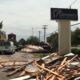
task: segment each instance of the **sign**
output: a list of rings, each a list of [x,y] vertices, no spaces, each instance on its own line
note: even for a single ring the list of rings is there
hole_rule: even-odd
[[[72,9],[60,8],[51,8],[51,20],[78,20],[78,10],[76,9]]]

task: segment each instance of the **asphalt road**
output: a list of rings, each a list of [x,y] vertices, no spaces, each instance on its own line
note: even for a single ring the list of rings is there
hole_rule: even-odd
[[[12,60],[12,61],[14,60],[17,61],[15,60],[20,61],[30,61],[34,60],[34,56],[32,54],[28,53],[19,52],[15,52],[15,54],[11,55],[0,55],[0,61],[7,61]],[[4,72],[5,68],[1,68],[3,69],[0,69],[0,80],[8,80],[12,78],[14,78],[14,76],[10,77],[5,76],[9,73],[8,72]],[[17,77],[16,74],[15,77]]]

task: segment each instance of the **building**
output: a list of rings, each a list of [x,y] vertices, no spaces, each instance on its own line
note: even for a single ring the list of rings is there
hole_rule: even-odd
[[[5,42],[6,38],[6,33],[5,32],[0,30],[0,41],[4,40]]]
[[[12,33],[11,33],[9,34],[8,35],[8,40],[11,41],[16,42],[16,34]]]

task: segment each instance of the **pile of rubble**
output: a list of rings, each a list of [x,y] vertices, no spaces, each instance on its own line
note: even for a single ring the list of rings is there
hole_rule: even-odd
[[[26,48],[21,49],[22,52],[33,53],[38,52],[36,53],[40,52],[38,53],[45,51],[42,47],[33,45],[28,45],[26,46],[24,47]]]
[[[74,77],[75,78],[79,78],[80,74],[80,57],[78,55],[68,54],[64,56],[60,56],[56,55],[55,54],[56,53],[51,54],[37,61],[34,60],[25,64],[21,65],[17,68],[16,68],[12,71],[7,74],[8,77],[13,75],[19,72],[20,72],[19,75],[16,76],[20,78],[23,77],[27,76],[26,77],[26,80],[31,80],[29,79],[33,80],[31,79],[34,78],[34,80],[74,80]],[[18,79],[11,79],[14,80],[20,80]],[[79,80],[80,79],[75,79],[75,80]],[[17,65],[16,63],[15,66]]]

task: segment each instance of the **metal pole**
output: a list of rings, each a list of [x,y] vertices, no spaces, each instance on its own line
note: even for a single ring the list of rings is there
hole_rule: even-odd
[[[41,31],[39,31],[39,43],[40,41],[40,37]]]
[[[70,8],[71,10],[71,6],[78,0],[75,0],[71,3]]]
[[[33,26],[32,29],[32,38],[34,35]]]

